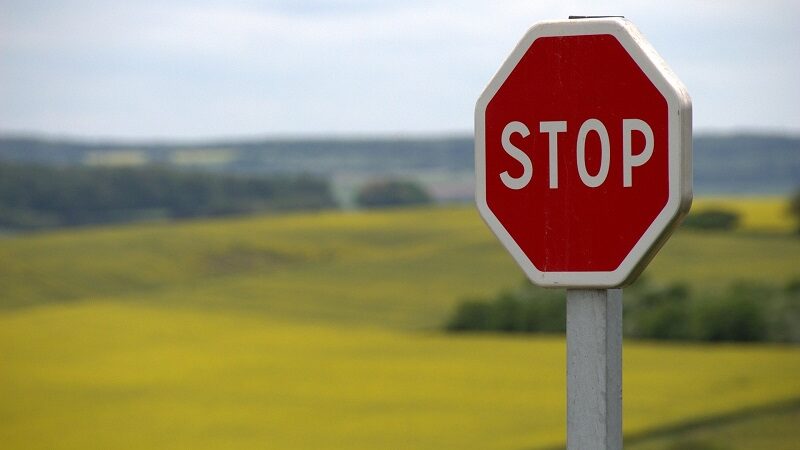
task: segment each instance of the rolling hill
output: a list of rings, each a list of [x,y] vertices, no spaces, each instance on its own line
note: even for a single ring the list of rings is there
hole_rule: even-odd
[[[463,297],[489,294],[520,282],[523,277],[471,208],[435,208],[369,212],[332,212],[75,229],[0,239],[0,442],[8,449],[174,448],[395,449],[473,448],[522,449],[558,447],[564,440],[565,341],[558,336],[449,335],[436,331],[452,306]],[[776,345],[709,345],[626,342],[624,356],[625,434],[646,449],[708,439],[714,429],[748,435],[759,425],[773,430],[769,441],[740,438],[741,443],[770,442],[771,448],[790,448],[799,436],[791,423],[795,410],[777,407],[800,399],[800,348]],[[782,217],[763,218],[763,211],[782,211],[781,203],[708,199],[742,210],[744,229],[726,234],[680,230],[656,258],[646,274],[656,282],[680,280],[710,291],[741,277],[780,285],[799,276],[800,240],[788,232],[791,222]]]

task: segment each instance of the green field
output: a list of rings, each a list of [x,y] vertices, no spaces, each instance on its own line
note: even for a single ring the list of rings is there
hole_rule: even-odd
[[[362,213],[329,213],[85,229],[3,239],[0,243],[0,436],[3,448],[269,448],[288,449],[365,448],[533,448],[558,446],[564,439],[564,340],[560,337],[451,336],[437,330],[453,306],[465,297],[489,295],[520,283],[523,276],[469,207]],[[786,425],[797,413],[758,414],[723,423],[708,419],[800,399],[800,347],[770,345],[678,345],[626,342],[624,361],[625,431],[642,449],[708,439],[713,427],[747,436],[760,426],[777,430],[775,440],[797,442],[800,431]],[[743,230],[727,233],[678,231],[653,262],[646,275],[655,282],[686,281],[699,290],[716,290],[739,278],[781,285],[800,276],[800,239],[789,233],[789,220],[763,217],[766,201],[736,202],[726,199],[744,214]]]
[[[764,407],[744,410],[665,428],[629,438],[625,447],[629,450],[747,450],[758,449],[781,450],[796,450],[798,441],[797,425],[800,421],[800,401],[795,400]]]

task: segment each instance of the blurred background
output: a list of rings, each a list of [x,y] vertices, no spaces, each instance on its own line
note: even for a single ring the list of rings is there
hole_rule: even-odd
[[[795,2],[693,1],[658,2],[518,1],[195,1],[123,2],[80,0],[30,2],[0,0],[0,442],[8,449],[113,448],[274,448],[278,449],[441,448],[553,449],[565,446],[565,393],[564,291],[533,288],[473,210],[473,111],[476,98],[523,34],[534,22],[576,15],[623,15],[635,23],[687,86],[693,100],[695,201],[690,215],[636,283],[625,290],[624,423],[626,446],[633,449],[796,449],[800,435],[800,209],[800,7]]]

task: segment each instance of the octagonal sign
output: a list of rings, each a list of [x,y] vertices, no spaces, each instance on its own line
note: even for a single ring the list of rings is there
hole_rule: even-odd
[[[631,23],[620,17],[541,22],[528,31],[487,86],[477,102],[475,118],[476,200],[481,216],[534,283],[543,286],[614,288],[630,282],[641,272],[690,207],[692,197],[691,176],[691,100],[682,84]]]

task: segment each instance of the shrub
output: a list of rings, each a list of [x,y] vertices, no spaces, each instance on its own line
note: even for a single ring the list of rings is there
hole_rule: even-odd
[[[787,294],[792,295],[796,295],[800,296],[800,278],[796,278],[791,280],[786,284],[785,290]]]
[[[551,333],[564,332],[566,325],[566,310],[562,292],[541,289],[526,282],[515,291],[505,291],[501,293],[493,300],[470,300],[460,303],[444,327],[449,331],[486,331],[509,332],[532,332]]]
[[[763,341],[767,336],[767,318],[765,313],[769,302],[772,297],[772,290],[763,286],[751,284],[736,283],[727,290],[722,296],[705,300],[698,305],[696,332],[698,339],[705,341],[738,341],[742,342]]]
[[[626,337],[663,340],[732,341],[746,342],[761,341],[799,343],[800,339],[800,279],[789,282],[783,289],[752,283],[735,283],[725,290],[715,294],[694,295],[686,285],[678,283],[663,285],[651,284],[644,277],[626,289],[623,297],[624,333]],[[538,288],[527,282],[515,290],[502,292],[493,299],[471,300],[460,303],[445,326],[448,331],[490,331],[514,333],[563,333],[566,328],[566,308],[563,291]]]
[[[557,333],[566,332],[566,311],[565,294],[558,290],[550,290],[537,287],[525,281],[517,291],[516,295],[521,305],[524,316],[524,332]]]
[[[466,331],[470,330],[474,331],[489,330],[490,307],[488,303],[476,300],[462,302],[458,305],[453,315],[446,324],[447,331]]]
[[[518,332],[525,331],[526,320],[525,319],[524,308],[519,299],[513,297],[509,294],[503,294],[496,301],[490,304],[489,327],[492,330],[507,332]]]
[[[789,282],[781,293],[775,296],[776,298],[770,303],[768,311],[768,340],[776,342],[785,342],[796,343],[800,342],[800,279],[796,279]]]
[[[369,208],[375,208],[399,206],[419,205],[431,203],[432,199],[428,192],[421,186],[415,182],[400,180],[380,180],[365,184],[358,192],[356,196],[356,202],[359,206]]]
[[[720,209],[710,209],[690,214],[683,223],[686,227],[695,229],[706,230],[733,230],[738,226],[740,218],[738,214],[734,212]]]
[[[648,285],[638,289],[632,289],[623,296],[625,304],[624,310],[625,318],[624,324],[626,336],[632,337],[650,339],[682,340],[691,338],[691,314],[689,298],[690,294],[688,287],[682,284],[675,284],[664,287],[656,287]]]
[[[795,217],[797,221],[797,227],[796,229],[798,234],[800,234],[800,189],[798,189],[796,193],[791,197],[789,208],[789,213]]]

